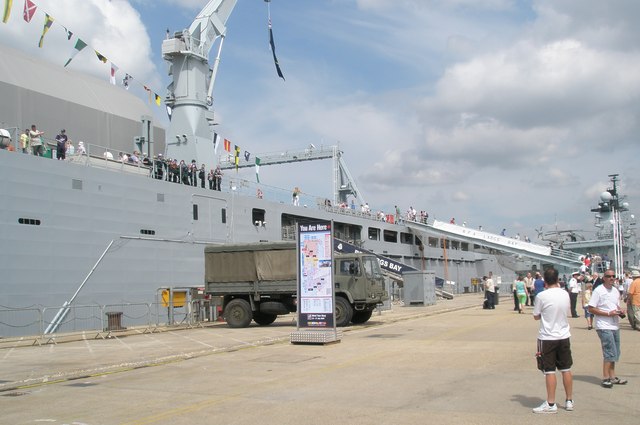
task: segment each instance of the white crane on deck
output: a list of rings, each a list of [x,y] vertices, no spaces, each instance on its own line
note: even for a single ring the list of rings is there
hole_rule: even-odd
[[[212,94],[224,38],[226,34],[226,23],[238,0],[210,0],[197,16],[189,28],[177,32],[171,37],[167,33],[167,39],[163,41],[162,48],[163,57],[169,64],[168,74],[172,77],[165,100],[171,119],[166,135],[166,153],[168,157],[187,160],[196,159],[197,163],[215,164],[211,127],[214,123],[214,115],[210,107],[213,103]],[[213,63],[213,69],[209,65],[209,53],[217,39],[219,39],[217,55]]]
[[[365,205],[366,203],[343,159],[343,153],[337,145],[317,148],[311,143],[308,148],[301,150],[290,150],[277,152],[257,154],[255,156],[260,158],[260,166],[283,164],[317,160],[329,159],[333,159],[333,176],[334,194],[333,199],[334,205],[338,205],[342,203],[347,203],[347,198],[350,195],[357,199],[360,205]],[[230,154],[220,158],[219,163],[221,169],[232,169],[236,168],[235,161],[235,155]],[[237,168],[244,168],[256,166],[254,162],[247,161],[240,159]]]

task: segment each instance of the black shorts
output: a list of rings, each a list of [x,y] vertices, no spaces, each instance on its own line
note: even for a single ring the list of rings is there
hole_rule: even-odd
[[[542,353],[543,359],[543,373],[554,373],[557,369],[562,372],[570,370],[573,363],[570,344],[570,338],[559,340],[538,340],[538,350]]]

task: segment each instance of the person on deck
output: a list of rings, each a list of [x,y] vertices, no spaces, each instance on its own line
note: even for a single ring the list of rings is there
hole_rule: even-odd
[[[25,129],[23,134],[20,137],[20,147],[23,153],[27,154],[30,153],[31,147],[31,141],[29,133],[29,129]]]
[[[63,129],[59,132],[61,133],[56,136],[56,155],[58,160],[65,160],[66,156],[66,144],[68,140],[65,129]]]
[[[38,156],[44,156],[44,145],[42,140],[42,136],[45,132],[37,130],[36,126],[37,125],[33,124],[29,133],[33,155]]]

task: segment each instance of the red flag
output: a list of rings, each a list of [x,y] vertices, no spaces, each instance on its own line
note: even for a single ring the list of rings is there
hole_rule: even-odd
[[[117,72],[119,68],[112,62],[111,62],[110,81],[110,82],[112,85],[116,85],[116,72]]]
[[[29,0],[25,0],[23,17],[26,22],[30,22],[36,11],[37,7],[34,3]]]
[[[230,152],[231,150],[231,142],[229,140],[225,139],[224,140],[224,147],[225,151]]]

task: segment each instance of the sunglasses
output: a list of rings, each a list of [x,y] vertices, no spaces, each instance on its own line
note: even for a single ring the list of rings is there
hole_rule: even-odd
[[[606,275],[605,273],[604,277],[607,278],[615,278],[615,275]]]

